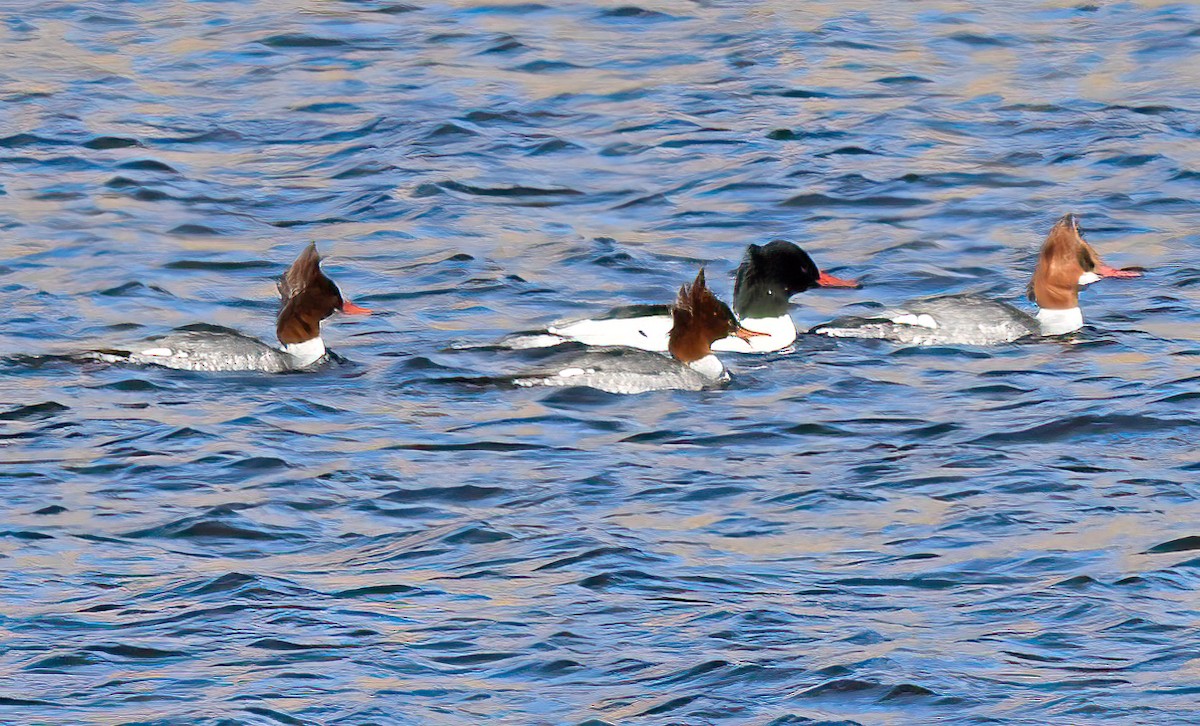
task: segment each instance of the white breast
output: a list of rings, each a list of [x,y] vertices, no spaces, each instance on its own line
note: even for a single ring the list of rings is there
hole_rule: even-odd
[[[721,380],[726,374],[723,364],[720,361],[715,355],[711,354],[688,364],[691,368],[709,380]]]
[[[1040,309],[1036,316],[1041,326],[1042,335],[1049,336],[1066,334],[1082,328],[1084,322],[1080,307],[1056,310]]]
[[[797,334],[796,326],[788,314],[779,317],[767,318],[745,318],[740,321],[743,327],[754,332],[765,333],[766,335],[753,337],[749,340],[744,340],[735,336],[731,336],[715,342],[711,347],[713,351],[725,351],[747,353],[766,353],[784,349],[795,341]]]
[[[293,358],[294,367],[298,369],[308,367],[325,356],[326,350],[322,338],[319,336],[308,341],[282,346],[282,350]]]

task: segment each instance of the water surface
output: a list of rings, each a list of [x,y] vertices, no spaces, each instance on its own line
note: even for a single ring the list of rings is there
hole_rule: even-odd
[[[0,11],[0,347],[0,478],[0,722],[52,724],[424,724],[1177,723],[1195,720],[1200,521],[1198,440],[1200,119],[1199,11],[1188,3],[729,2],[412,3],[266,2],[7,3]],[[802,339],[791,354],[726,358],[736,380],[727,390],[623,397],[577,390],[512,390],[444,382],[510,370],[520,359],[454,348],[626,302],[666,302],[702,263],[723,296],[746,244],[784,236],[805,246],[826,270],[865,281],[863,290],[813,291],[796,300],[801,327],[925,294],[976,291],[1019,302],[1042,236],[1066,211],[1076,212],[1107,263],[1148,267],[1144,280],[1099,282],[1083,295],[1089,327],[1071,339],[985,348],[910,349],[877,342]],[[325,338],[348,362],[313,375],[223,375],[64,363],[46,356],[128,342],[200,321],[271,336],[277,276],[310,239],[347,295],[379,314],[331,322]]]

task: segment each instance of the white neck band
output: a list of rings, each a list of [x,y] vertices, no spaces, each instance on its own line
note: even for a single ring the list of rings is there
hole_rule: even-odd
[[[1079,329],[1083,326],[1083,317],[1080,307],[1055,310],[1040,309],[1036,317],[1041,325],[1042,335],[1050,336],[1066,334]]]
[[[319,360],[326,355],[326,348],[321,337],[319,336],[310,340],[298,343],[283,345],[281,349],[293,358],[294,368],[306,368]]]

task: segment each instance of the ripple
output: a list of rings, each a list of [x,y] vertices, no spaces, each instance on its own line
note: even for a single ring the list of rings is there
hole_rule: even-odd
[[[342,46],[348,44],[342,40],[297,33],[291,34],[274,35],[259,41],[263,45],[276,48],[320,48]]]
[[[41,403],[18,407],[0,413],[0,420],[41,420],[50,418],[61,412],[71,410],[68,406],[52,401],[48,401]]]
[[[472,485],[463,485],[454,487],[428,487],[411,490],[397,490],[384,495],[384,499],[397,502],[428,501],[468,502],[491,498],[506,492],[503,488],[495,487],[483,487]]]
[[[165,265],[165,269],[184,270],[230,271],[273,268],[277,267],[273,263],[263,260],[244,260],[238,261],[216,260],[195,260],[183,259],[170,262]]]
[[[1164,419],[1151,416],[1122,414],[1107,414],[1102,416],[1094,415],[1079,415],[1049,422],[1018,431],[992,434],[977,439],[974,443],[987,444],[1019,442],[1051,442],[1099,436],[1111,432],[1120,432],[1127,435],[1141,433],[1153,433],[1178,429],[1196,428],[1200,423],[1186,419]]]
[[[1147,554],[1153,554],[1186,551],[1200,549],[1200,536],[1192,535],[1162,543],[1154,546],[1147,550]]]
[[[87,141],[82,144],[85,148],[101,150],[126,148],[143,146],[143,144],[136,139],[107,136],[99,136]]]
[[[163,525],[135,531],[123,535],[130,538],[203,539],[226,540],[257,540],[268,541],[295,536],[285,533],[273,533],[249,524],[242,520],[229,521],[204,517],[188,517]]]
[[[89,652],[97,652],[123,659],[134,660],[156,660],[180,657],[187,655],[183,652],[120,644],[115,645],[93,646],[84,649]]]
[[[844,198],[821,194],[801,194],[789,198],[781,203],[786,206],[808,208],[837,207],[885,207],[902,208],[918,206],[929,204],[926,200],[905,197],[889,196],[877,196],[857,198]]]
[[[1192,593],[1200,576],[1195,517],[1197,358],[1196,105],[1181,74],[1196,15],[1190,7],[972,5],[969,13],[928,4],[806,5],[798,25],[780,3],[336,3],[294,14],[254,1],[190,5],[189,19],[91,4],[31,4],[7,15],[10,126],[0,134],[1,228],[0,501],[5,511],[1,722],[194,723],[197,702],[211,723],[472,723],[652,724],[1186,722],[1194,720]],[[703,265],[715,290],[727,301],[746,245],[791,238],[823,268],[866,279],[863,289],[796,294],[789,312],[798,328],[939,293],[982,293],[1030,310],[1022,295],[1047,227],[1070,210],[1109,265],[1145,267],[1141,281],[1100,281],[1080,295],[1089,327],[1070,339],[994,347],[911,348],[874,341],[797,340],[793,350],[767,356],[721,355],[734,380],[724,391],[621,396],[583,389],[517,391],[496,381],[550,351],[506,352],[493,344],[507,335],[629,304],[662,305]],[[355,363],[309,376],[195,376],[84,361],[72,354],[186,328],[226,327],[273,339],[282,259],[313,239],[342,295],[377,309],[372,317],[331,316],[321,328],[325,343]]]

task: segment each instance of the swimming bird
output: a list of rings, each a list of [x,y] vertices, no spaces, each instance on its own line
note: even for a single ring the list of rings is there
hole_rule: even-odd
[[[276,333],[280,346],[276,347],[231,329],[203,324],[185,327],[164,336],[147,341],[147,347],[126,351],[109,349],[88,353],[85,357],[112,362],[152,365],[195,371],[254,371],[277,373],[311,369],[327,357],[327,349],[321,336],[320,323],[336,312],[353,315],[370,314],[371,310],[356,305],[343,297],[338,286],[320,270],[321,259],[314,241],[302,251],[278,283],[281,304],[276,323]]]
[[[1130,278],[1140,276],[1140,272],[1132,269],[1118,270],[1103,263],[1098,253],[1085,239],[1077,215],[1067,213],[1054,224],[1042,246],[1026,295],[1039,309],[1034,316],[1006,303],[970,294],[942,296],[915,300],[877,316],[843,318],[814,327],[810,332],[831,337],[887,339],[914,345],[987,345],[1011,342],[1031,335],[1051,336],[1069,333],[1082,328],[1083,318],[1078,299],[1080,288],[1104,278]]]
[[[736,272],[733,299],[733,309],[739,320],[749,328],[764,334],[746,339],[731,334],[715,342],[712,350],[746,353],[763,353],[781,350],[791,345],[797,337],[797,328],[788,312],[790,297],[816,287],[859,287],[856,281],[839,278],[820,271],[807,252],[793,242],[777,239],[765,245],[750,244]],[[500,345],[513,348],[535,348],[575,342],[590,346],[624,346],[653,351],[668,351],[669,332],[675,324],[668,305],[636,305],[616,308],[601,316],[559,323],[539,332],[514,334],[501,341]]]
[[[539,367],[514,377],[513,383],[519,386],[585,386],[613,393],[628,394],[667,389],[700,390],[726,384],[731,377],[713,351],[713,343],[732,335],[742,340],[750,340],[764,334],[742,327],[729,307],[716,298],[706,286],[704,271],[700,270],[692,284],[683,285],[670,312],[672,322],[667,345],[669,355],[630,347],[598,347],[562,355]]]

